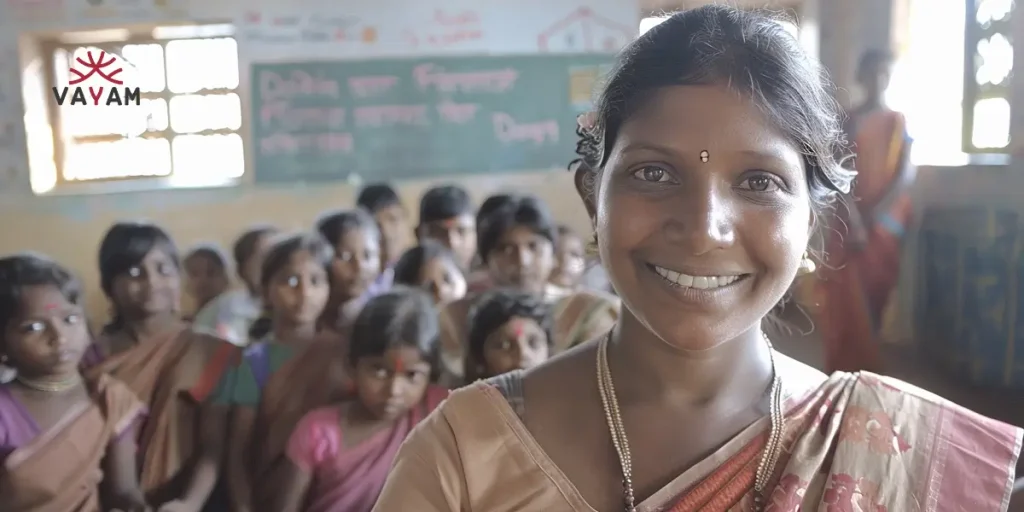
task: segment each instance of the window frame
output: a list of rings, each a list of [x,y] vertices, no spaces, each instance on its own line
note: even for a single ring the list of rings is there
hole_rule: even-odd
[[[244,135],[245,113],[242,105],[242,123],[237,129],[225,128],[209,129],[188,133],[177,133],[172,129],[170,103],[174,97],[187,95],[208,96],[235,94],[244,102],[240,89],[241,83],[234,88],[205,88],[189,93],[172,93],[169,86],[166,52],[167,45],[174,41],[209,39],[232,39],[238,42],[234,34],[218,35],[199,34],[181,37],[161,38],[154,37],[152,28],[148,30],[130,32],[128,37],[112,41],[68,42],[53,38],[39,40],[39,47],[43,56],[43,76],[46,96],[52,98],[52,87],[64,87],[56,83],[56,51],[63,50],[73,55],[75,51],[84,48],[95,48],[121,58],[124,46],[157,44],[163,48],[164,88],[161,92],[140,91],[140,100],[163,99],[166,103],[168,124],[165,129],[157,131],[145,130],[138,138],[167,140],[169,145],[170,173],[166,175],[152,176],[147,175],[108,177],[91,179],[67,179],[65,173],[67,146],[72,145],[111,142],[136,138],[119,134],[72,136],[64,137],[64,117],[59,106],[51,100],[46,102],[47,109],[46,116],[51,128],[56,181],[51,192],[105,185],[130,185],[142,188],[167,188],[175,177],[175,165],[173,155],[173,140],[179,136],[237,135],[242,138],[243,155],[247,149]],[[220,25],[213,23],[204,23],[197,26]]]
[[[1005,99],[1013,109],[1012,95],[1013,69],[1002,84],[979,84],[976,77],[978,70],[977,66],[979,61],[978,48],[980,42],[998,34],[1004,35],[1014,46],[1013,20],[1017,10],[1016,2],[1013,2],[1010,12],[1005,18],[992,22],[987,28],[977,22],[978,9],[985,0],[965,0],[964,56],[963,71],[963,88],[961,134],[961,150],[970,155],[988,154],[997,155],[1010,154],[1012,147],[1012,125],[1007,137],[1011,139],[1004,148],[980,148],[974,145],[973,136],[975,124],[975,106],[979,101],[1000,98]]]

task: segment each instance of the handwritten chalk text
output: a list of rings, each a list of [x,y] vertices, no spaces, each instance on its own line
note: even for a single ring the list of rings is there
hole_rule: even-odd
[[[262,104],[260,111],[260,121],[265,126],[274,126],[282,132],[294,132],[312,128],[333,131],[344,127],[345,123],[346,109],[338,107],[329,108],[311,107],[294,107],[284,100]]]
[[[353,77],[348,79],[348,85],[354,97],[361,98],[368,98],[385,94],[393,88],[398,82],[399,78],[396,76],[381,75],[383,76],[367,76]]]
[[[513,87],[518,78],[519,74],[515,69],[509,68],[487,71],[478,71],[455,73],[447,73],[442,67],[432,64],[417,65],[413,70],[413,76],[420,89],[426,89],[433,86],[440,92],[505,92]]]
[[[427,105],[379,105],[377,106],[368,106],[356,108],[354,114],[356,127],[381,127],[399,125],[428,126]]]
[[[546,142],[557,143],[559,139],[559,127],[556,120],[548,120],[531,123],[518,123],[509,114],[501,112],[495,112],[491,114],[496,137],[499,141],[507,144],[517,142],[532,142],[537,145],[542,145]]]
[[[340,98],[341,88],[337,81],[321,77],[317,77],[301,71],[293,71],[286,77],[271,71],[265,70],[260,73],[259,82],[261,96],[264,101],[273,101],[291,99],[299,97],[317,97]]]
[[[466,103],[457,103],[449,101],[445,101],[436,106],[437,111],[442,121],[457,124],[465,124],[474,120],[481,105]]]
[[[354,147],[354,140],[351,133],[286,134],[282,132],[262,138],[260,142],[260,153],[264,155],[293,154],[308,152],[314,152],[324,154],[352,154]]]

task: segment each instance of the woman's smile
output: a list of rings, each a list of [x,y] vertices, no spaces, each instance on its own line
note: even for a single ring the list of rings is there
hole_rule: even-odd
[[[728,309],[749,294],[753,281],[752,274],[721,271],[717,272],[683,272],[645,262],[640,265],[640,278],[643,288],[656,289],[668,294],[675,300],[704,309]]]

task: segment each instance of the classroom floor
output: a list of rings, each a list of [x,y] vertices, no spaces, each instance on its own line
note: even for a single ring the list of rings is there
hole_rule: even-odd
[[[959,381],[942,370],[940,366],[934,363],[915,346],[886,345],[883,350],[886,367],[885,374],[898,378],[939,395],[986,416],[1019,426],[1024,426],[1024,393],[981,388]],[[773,336],[773,343],[779,351],[819,369],[823,367],[824,356],[821,343],[806,317],[798,312],[789,312],[783,318],[790,327],[790,333]],[[1024,512],[1024,496],[1011,502],[1009,512]],[[1024,457],[1017,465],[1017,477],[1024,476]]]

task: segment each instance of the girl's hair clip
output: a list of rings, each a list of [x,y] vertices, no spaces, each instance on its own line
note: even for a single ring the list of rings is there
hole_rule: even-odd
[[[596,124],[597,116],[597,112],[591,111],[579,115],[577,118],[577,122],[579,126],[583,129],[587,131],[593,130]]]

